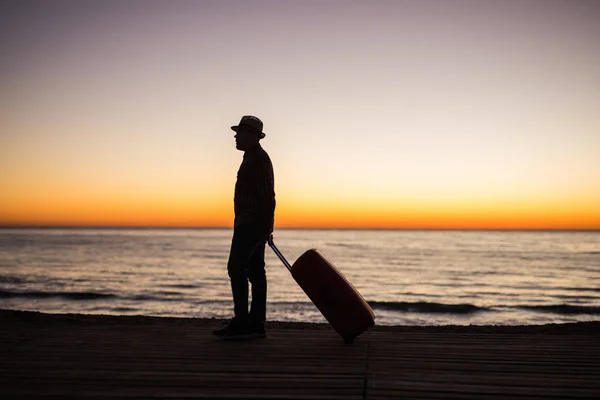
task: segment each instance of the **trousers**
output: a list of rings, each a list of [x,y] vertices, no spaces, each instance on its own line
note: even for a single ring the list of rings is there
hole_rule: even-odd
[[[252,320],[264,322],[266,317],[267,282],[264,257],[268,234],[266,230],[254,225],[249,224],[235,227],[234,230],[227,268],[230,280],[234,304],[234,318],[243,321]],[[249,313],[248,308],[249,282],[251,286],[252,300]]]

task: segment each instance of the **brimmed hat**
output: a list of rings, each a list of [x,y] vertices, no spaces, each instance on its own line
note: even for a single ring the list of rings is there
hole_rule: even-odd
[[[267,135],[262,131],[263,127],[263,123],[258,117],[247,115],[242,117],[238,125],[236,126],[232,126],[231,129],[236,132],[237,132],[239,128],[244,127],[248,128],[257,134],[261,138],[263,138]]]

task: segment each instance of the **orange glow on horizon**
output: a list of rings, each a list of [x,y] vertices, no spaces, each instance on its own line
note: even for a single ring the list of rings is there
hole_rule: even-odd
[[[446,204],[407,202],[394,204],[382,203],[347,203],[307,201],[296,202],[286,199],[279,199],[276,214],[276,228],[402,229],[600,229],[600,212],[596,206],[597,201],[584,201],[565,203],[537,202],[516,202],[512,204],[481,202],[477,204],[459,203]],[[67,199],[15,201],[0,208],[0,226],[63,226],[120,227],[215,227],[231,228],[233,219],[233,199],[215,197],[210,199],[193,198],[189,199],[164,199],[144,200],[132,198],[92,199],[79,200]]]

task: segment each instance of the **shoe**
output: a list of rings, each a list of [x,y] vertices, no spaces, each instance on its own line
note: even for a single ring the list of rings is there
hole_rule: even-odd
[[[234,340],[249,339],[255,337],[249,328],[249,326],[234,319],[227,325],[227,326],[221,329],[215,330],[213,332],[214,335],[222,339],[230,340]]]
[[[253,338],[264,338],[266,337],[266,333],[264,325],[265,324],[261,321],[257,322],[255,322],[251,323],[249,327],[249,331]]]

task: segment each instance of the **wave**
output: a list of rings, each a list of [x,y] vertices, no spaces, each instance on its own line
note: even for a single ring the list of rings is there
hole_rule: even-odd
[[[179,296],[183,293],[175,292],[162,292],[135,294],[128,296],[122,296],[110,293],[88,292],[66,292],[44,291],[18,291],[0,290],[0,299],[20,298],[39,299],[60,298],[68,300],[79,301],[107,299],[130,300],[141,302],[152,301],[182,301],[183,297],[170,297],[173,296]]]
[[[5,298],[37,298],[35,299],[53,298],[57,297],[72,300],[91,300],[112,298],[116,298],[117,296],[113,294],[90,292],[52,292],[30,291],[24,291],[20,292],[0,290],[0,299]]]
[[[193,289],[200,288],[200,286],[199,285],[189,284],[163,284],[157,286],[164,288],[183,289]]]
[[[524,309],[536,312],[540,312],[557,314],[566,315],[600,315],[600,306],[585,306],[562,304],[558,304],[556,305],[538,305],[540,306],[527,305],[515,306],[514,308]]]
[[[592,305],[577,305],[565,303],[561,304],[530,304],[479,306],[469,303],[451,304],[423,301],[410,302],[380,301],[370,301],[370,306],[375,310],[383,310],[401,313],[464,315],[512,310],[519,312],[516,310],[559,315],[587,315],[596,316],[600,315],[600,306]],[[40,300],[56,298],[71,301],[120,300],[134,301],[138,304],[149,302],[188,302],[193,301],[194,304],[221,304],[230,303],[230,300],[201,300],[185,297],[181,293],[169,291],[131,294],[124,296],[111,293],[92,291],[88,292],[28,291],[0,290],[0,299],[36,299]],[[269,302],[273,306],[278,306],[287,309],[302,309],[313,306],[311,302],[281,301]],[[122,312],[134,310],[126,310],[123,305],[117,303],[113,305]]]
[[[575,287],[559,287],[558,290],[570,291],[581,292],[600,292],[600,287],[579,288]]]
[[[9,276],[0,276],[0,283],[16,284],[20,284],[25,283],[25,280],[22,279],[17,277]]]
[[[369,248],[369,245],[365,244],[355,243],[333,242],[329,242],[325,244],[326,246],[335,247],[339,247],[353,249],[365,249]]]
[[[156,296],[149,294],[139,294],[141,295],[137,295],[129,297],[124,297],[124,299],[127,299],[137,301],[169,301],[167,302],[175,301],[179,301],[183,299],[181,298],[163,297]],[[165,295],[167,293],[163,292],[156,293]],[[169,296],[175,294],[175,292],[170,292]]]
[[[564,304],[546,305],[500,305],[492,307],[482,307],[467,303],[465,304],[447,304],[431,302],[392,302],[374,301],[369,303],[373,309],[388,310],[400,312],[415,313],[438,314],[468,314],[480,312],[490,312],[509,309],[517,309],[531,311],[541,313],[547,313],[563,315],[600,315],[600,306],[588,306]]]
[[[372,308],[377,309],[418,313],[447,314],[467,314],[485,311],[490,311],[490,309],[488,308],[476,306],[472,304],[446,304],[431,302],[386,302],[374,301],[369,303]]]
[[[139,309],[130,307],[115,307],[108,309],[112,312],[120,313],[127,312],[139,312]]]

